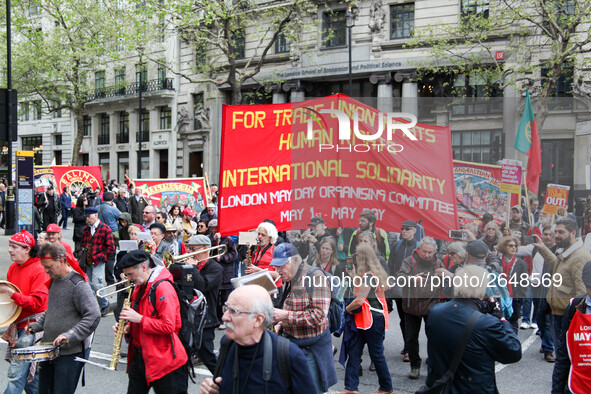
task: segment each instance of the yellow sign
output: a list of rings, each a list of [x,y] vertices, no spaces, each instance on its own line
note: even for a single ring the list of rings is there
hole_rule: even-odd
[[[16,151],[15,154],[18,158],[18,156],[23,157],[34,157],[34,151]]]

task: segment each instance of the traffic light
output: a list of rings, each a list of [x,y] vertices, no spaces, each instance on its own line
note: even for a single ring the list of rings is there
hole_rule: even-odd
[[[13,89],[0,89],[0,141],[10,142],[11,141],[17,141],[17,91]]]

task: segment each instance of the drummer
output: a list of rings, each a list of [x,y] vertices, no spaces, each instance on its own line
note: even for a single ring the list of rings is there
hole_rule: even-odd
[[[47,311],[40,319],[29,325],[28,332],[43,332],[42,342],[51,342],[53,346],[60,346],[59,357],[50,361],[44,361],[40,363],[39,374],[39,391],[43,393],[74,393],[84,364],[74,361],[76,357],[85,358],[85,351],[90,345],[90,337],[97,327],[101,318],[100,310],[95,296],[88,282],[88,278],[80,272],[73,269],[68,263],[65,248],[58,242],[45,244],[40,251],[40,257],[41,263],[51,278]]]
[[[14,234],[9,241],[9,251],[10,257],[13,262],[9,268],[6,279],[20,289],[20,293],[9,286],[0,284],[0,293],[8,295],[22,310],[15,323],[11,324],[2,338],[8,342],[8,351],[33,345],[35,336],[25,332],[26,323],[35,322],[39,315],[47,309],[48,289],[45,283],[49,279],[38,257],[38,249],[32,234],[23,229],[20,233]],[[29,393],[36,393],[38,386],[38,377],[35,371],[37,367],[31,368],[31,363],[11,362],[8,372],[8,384],[5,393],[21,393],[25,391]]]

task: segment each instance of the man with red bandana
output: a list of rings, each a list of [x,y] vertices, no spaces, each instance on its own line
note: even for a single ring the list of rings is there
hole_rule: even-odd
[[[17,293],[12,287],[0,283],[0,293],[10,297],[16,304],[22,307],[22,311],[13,324],[8,328],[2,338],[8,342],[8,351],[17,348],[32,346],[36,335],[24,333],[28,323],[35,321],[39,314],[47,310],[48,290],[46,283],[49,278],[40,262],[38,255],[38,249],[32,234],[23,229],[20,233],[14,234],[9,241],[9,254],[13,263],[9,268],[6,279],[21,291]],[[38,375],[34,372],[36,368],[31,369],[31,363],[17,363],[11,361],[8,373],[8,384],[4,394],[20,393],[24,390],[28,393],[36,393],[38,386]]]

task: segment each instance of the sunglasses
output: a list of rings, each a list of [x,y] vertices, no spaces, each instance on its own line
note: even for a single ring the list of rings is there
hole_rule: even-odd
[[[409,231],[413,228],[406,227],[403,227],[402,226],[401,231]]]

